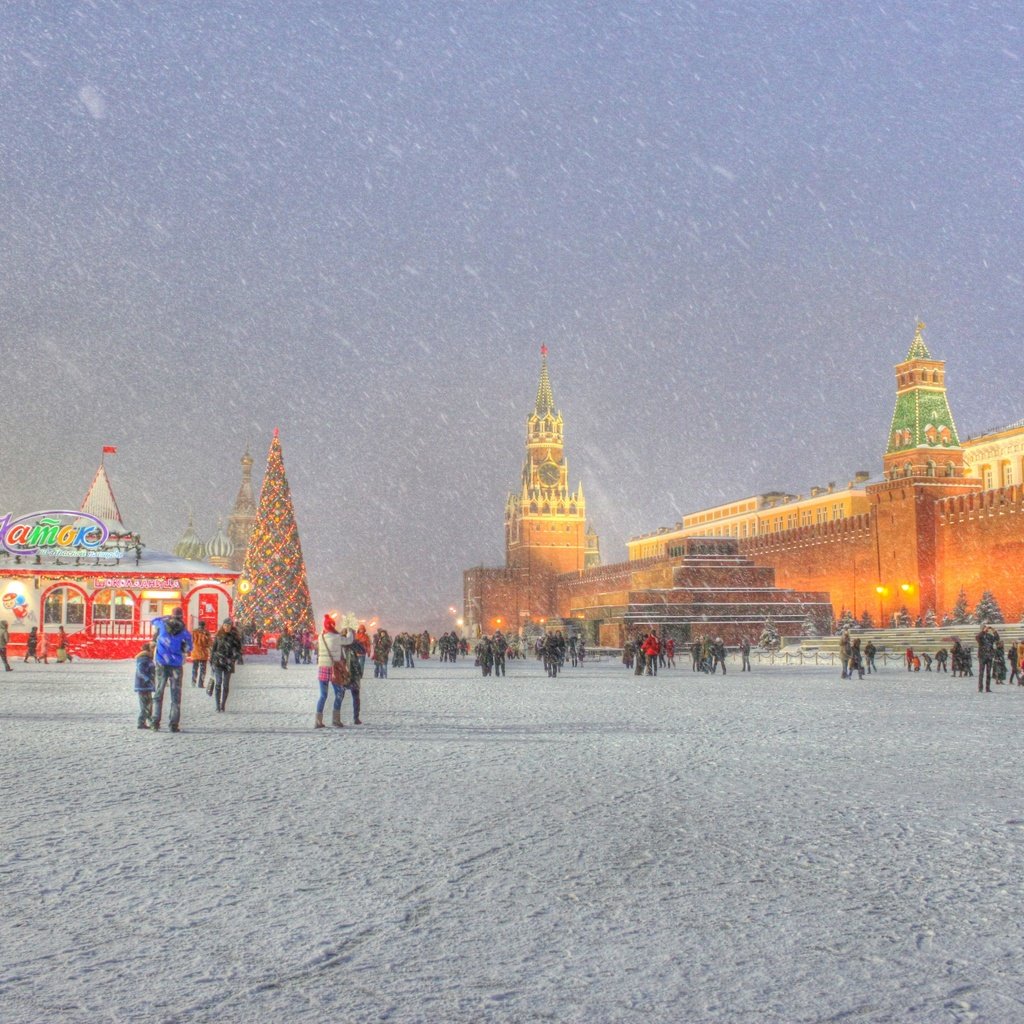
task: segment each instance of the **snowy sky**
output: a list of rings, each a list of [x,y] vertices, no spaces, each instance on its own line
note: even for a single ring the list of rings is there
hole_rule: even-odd
[[[894,398],[893,363],[904,356],[920,317],[933,355],[947,360],[951,402],[962,436],[1022,418],[1017,355],[1024,312],[1022,206],[1024,12],[1017,2],[596,4],[553,0],[512,4],[291,3],[7,4],[0,8],[0,196],[0,319],[8,427],[0,451],[0,505],[21,512],[82,499],[104,442],[120,446],[111,473],[124,516],[152,548],[173,546],[192,506],[205,538],[238,489],[238,461],[247,441],[261,471],[273,427],[279,425],[316,605],[383,614],[395,625],[446,625],[467,565],[502,563],[502,504],[518,476],[541,343],[549,344],[555,397],[565,416],[571,476],[583,481],[606,561],[625,558],[624,540],[716,502],[779,487],[797,492],[879,466]]]

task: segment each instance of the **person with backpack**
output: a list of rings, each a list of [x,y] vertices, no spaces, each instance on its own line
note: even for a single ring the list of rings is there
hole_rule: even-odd
[[[183,662],[192,649],[192,637],[183,620],[183,611],[179,606],[170,615],[152,619],[153,635],[156,645],[156,681],[151,728],[154,732],[160,730],[164,692],[169,683],[171,702],[169,720],[171,732],[180,732],[181,697]]]

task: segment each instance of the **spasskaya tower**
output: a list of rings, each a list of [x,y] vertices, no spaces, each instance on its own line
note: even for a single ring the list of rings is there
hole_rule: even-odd
[[[506,547],[506,568],[553,574],[582,570],[599,561],[597,536],[586,528],[585,503],[581,482],[575,491],[570,491],[567,462],[564,453],[563,418],[555,407],[547,361],[548,347],[541,346],[541,367],[535,405],[527,419],[526,451],[519,489],[508,496],[505,517]]]

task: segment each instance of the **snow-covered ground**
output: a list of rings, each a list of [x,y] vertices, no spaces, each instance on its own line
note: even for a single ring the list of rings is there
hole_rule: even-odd
[[[0,1018],[5,1022],[602,1021],[757,1022],[1024,1021],[1024,689],[1001,687],[979,696],[972,681],[889,668],[862,681],[840,682],[834,669],[762,667],[750,674],[709,677],[682,668],[639,679],[610,661],[547,680],[536,661],[511,663],[506,680],[482,680],[467,659],[454,668],[431,661],[364,684],[364,727],[313,731],[315,668],[279,668],[268,659],[241,668],[225,715],[201,691],[185,690],[182,734],[136,731],[131,663],[24,666],[1,676]]]

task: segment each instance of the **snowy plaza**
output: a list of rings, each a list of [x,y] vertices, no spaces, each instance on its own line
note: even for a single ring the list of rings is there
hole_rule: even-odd
[[[510,662],[507,679],[482,679],[468,658],[451,667],[432,660],[363,684],[363,727],[313,731],[315,669],[263,658],[238,669],[226,715],[201,691],[185,686],[182,734],[136,730],[131,662],[24,665],[2,677],[3,899],[0,1016],[6,1023],[85,1022],[423,1021],[1008,1022],[1024,1019],[1021,736],[1024,690],[1002,686],[979,696],[973,680],[888,668],[863,680],[844,681],[830,668],[766,666],[713,678],[682,667],[639,679],[611,659],[547,680],[536,660]]]

